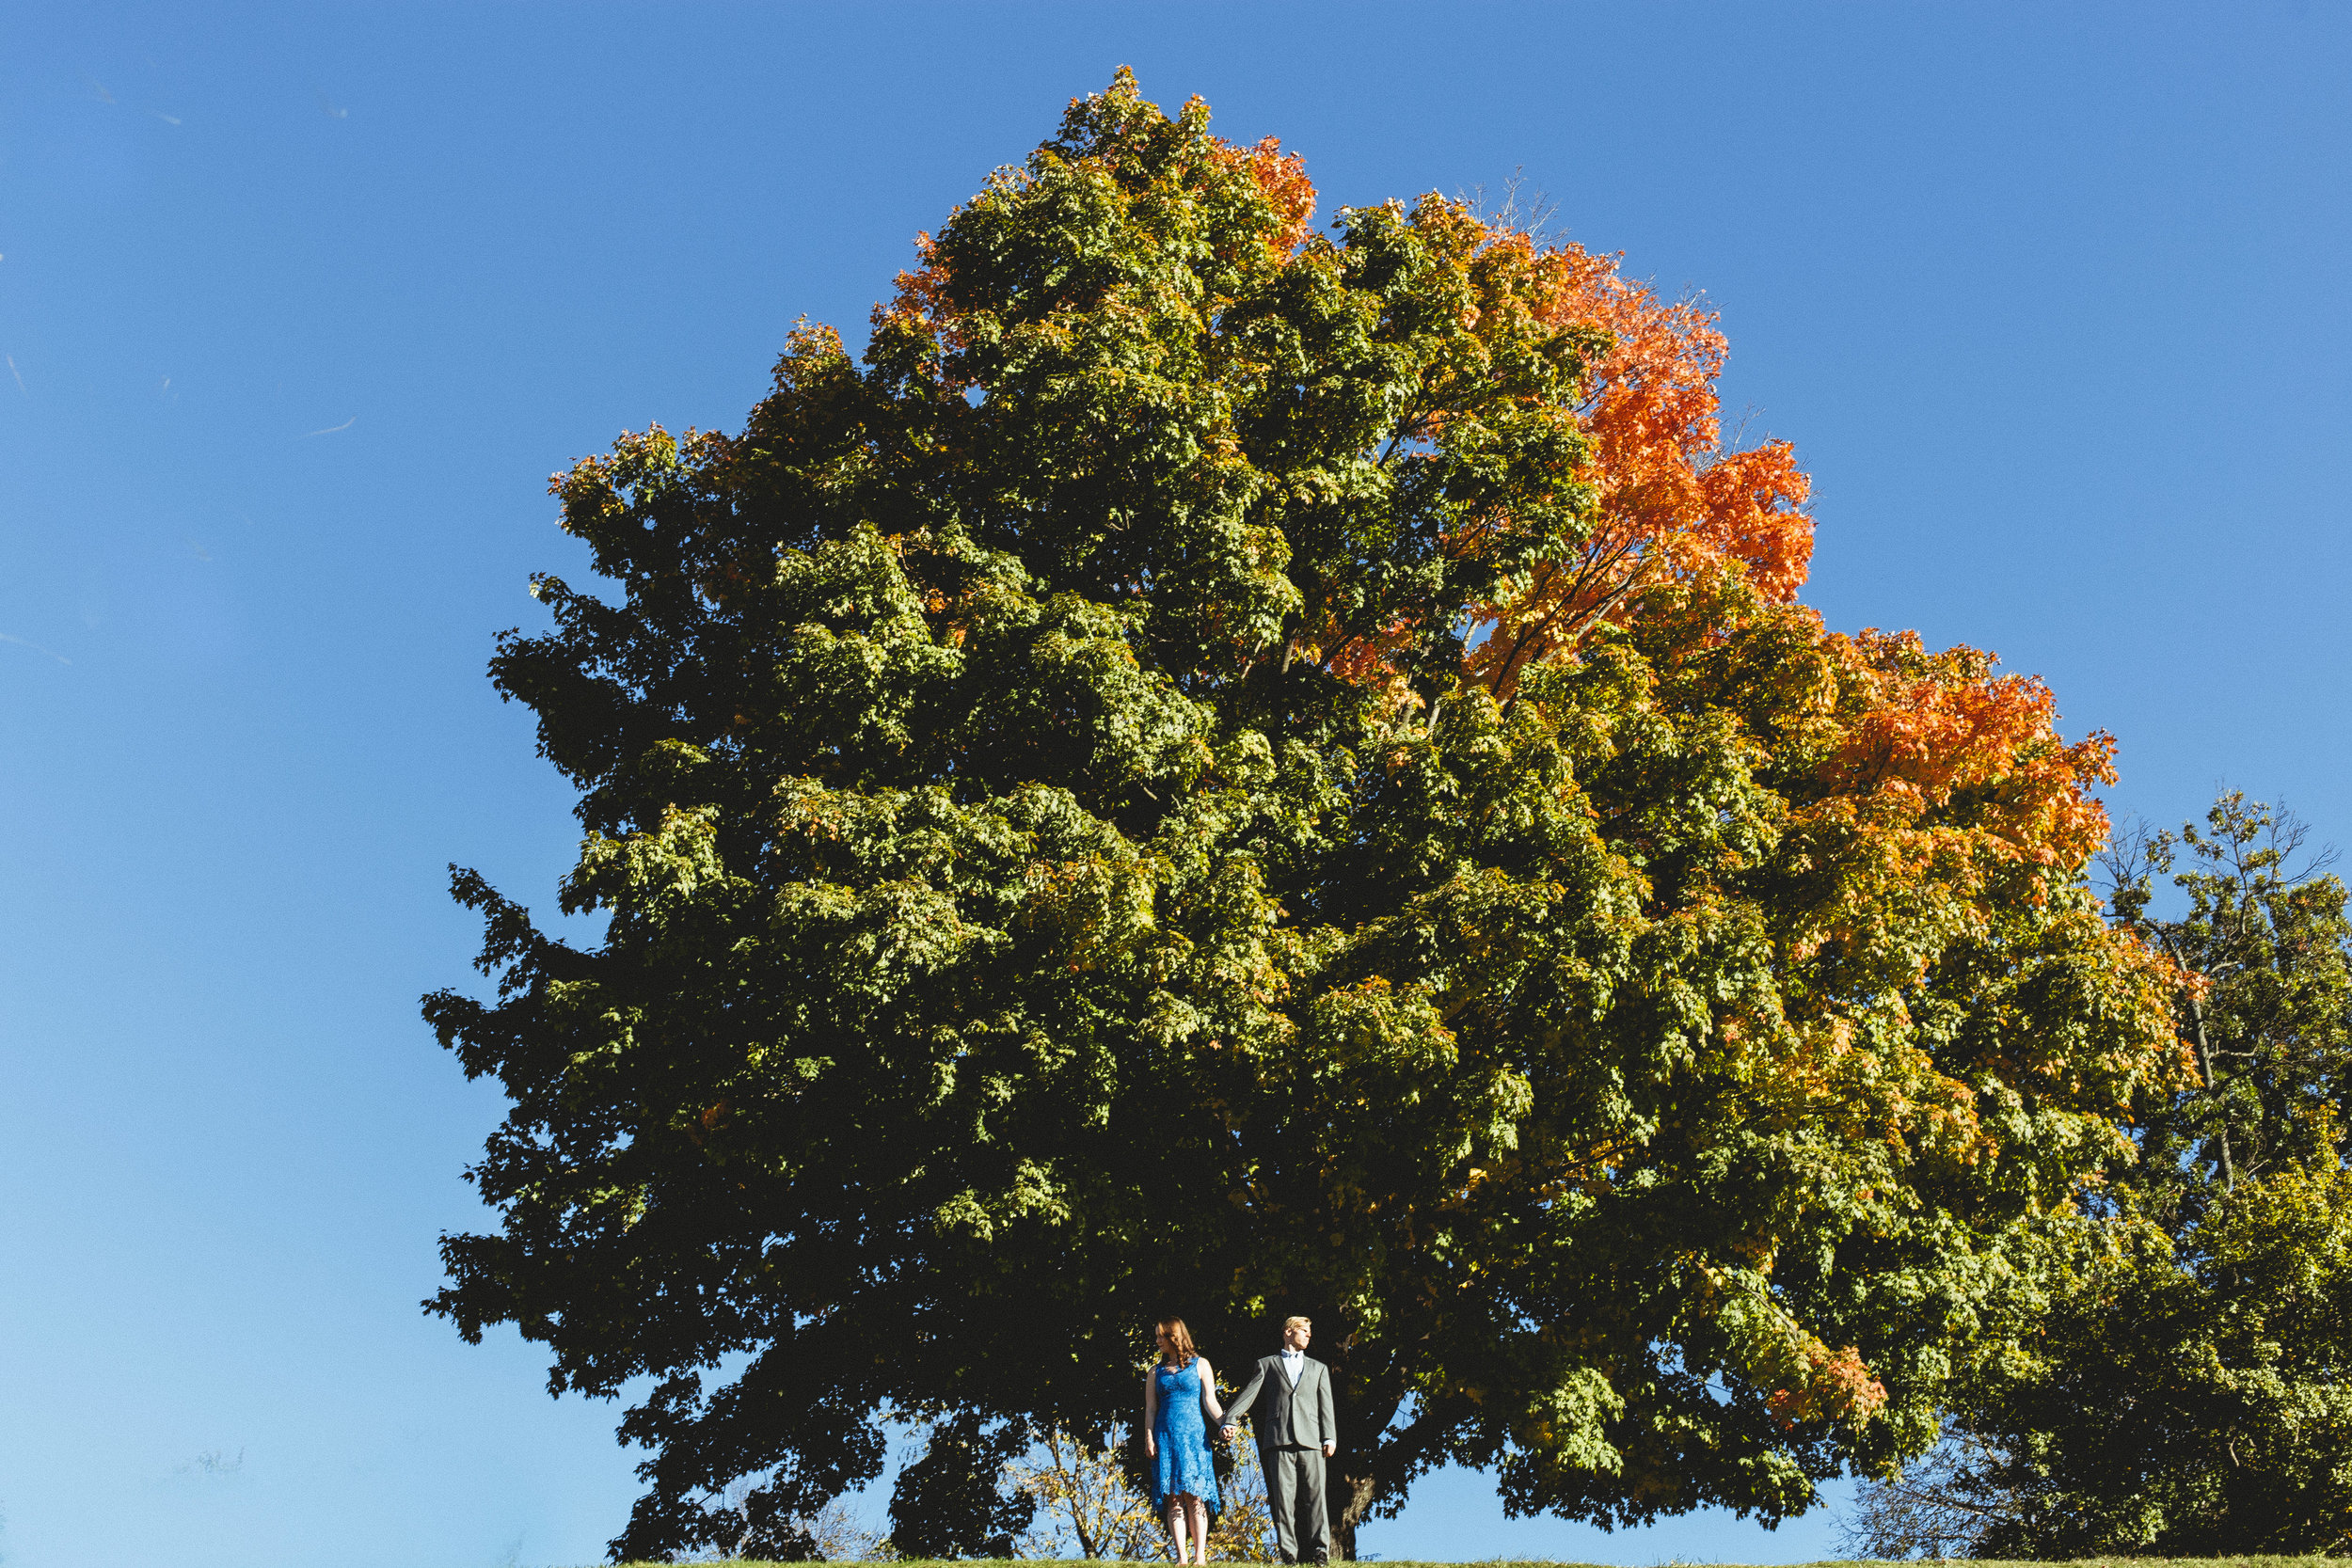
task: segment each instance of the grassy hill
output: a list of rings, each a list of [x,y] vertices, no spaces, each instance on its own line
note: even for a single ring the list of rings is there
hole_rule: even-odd
[[[2344,1558],[2278,1556],[2249,1556],[2186,1560],[2112,1557],[2087,1559],[2065,1563],[1984,1560],[1984,1568],[2344,1568]],[[1553,1560],[1510,1560],[1498,1558],[1473,1560],[1474,1568],[1606,1568],[1606,1565],[1571,1563]],[[967,1560],[956,1564],[928,1562],[920,1560],[895,1560],[893,1568],[972,1568],[982,1560]],[[1462,1563],[1423,1563],[1396,1560],[1382,1560],[1378,1568],[1465,1568]],[[1852,1560],[1832,1560],[1811,1564],[1774,1566],[1778,1568],[1865,1568]],[[1657,1568],[1700,1568],[1696,1560],[1677,1559],[1662,1561]],[[732,1560],[728,1568],[787,1568],[784,1565]],[[1043,1568],[1053,1560],[995,1560],[1020,1561],[1026,1568]],[[668,1564],[625,1564],[622,1568],[671,1568]],[[1705,1568],[1742,1568],[1731,1563],[1708,1563]]]

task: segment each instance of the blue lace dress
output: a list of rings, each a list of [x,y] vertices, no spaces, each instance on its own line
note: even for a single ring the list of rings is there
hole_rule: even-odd
[[[1152,1371],[1156,1399],[1153,1431],[1155,1456],[1152,1463],[1151,1492],[1154,1512],[1165,1513],[1168,1501],[1178,1494],[1189,1494],[1200,1500],[1213,1519],[1222,1511],[1206,1433],[1199,1362],[1177,1369],[1158,1364]]]

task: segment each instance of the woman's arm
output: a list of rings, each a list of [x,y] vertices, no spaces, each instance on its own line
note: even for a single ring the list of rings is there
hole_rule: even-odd
[[[1155,1458],[1156,1447],[1153,1433],[1156,1411],[1156,1391],[1154,1370],[1147,1370],[1144,1375],[1144,1410],[1143,1432],[1145,1454],[1147,1459]]]
[[[1217,1403],[1215,1395],[1215,1374],[1207,1357],[1196,1355],[1200,1375],[1202,1405],[1210,1427],[1219,1426],[1225,1419],[1224,1413]]]

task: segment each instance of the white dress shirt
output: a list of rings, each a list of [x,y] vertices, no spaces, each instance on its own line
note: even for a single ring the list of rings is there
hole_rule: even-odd
[[[1292,1387],[1296,1387],[1303,1373],[1304,1354],[1296,1349],[1285,1347],[1280,1353],[1283,1368]]]

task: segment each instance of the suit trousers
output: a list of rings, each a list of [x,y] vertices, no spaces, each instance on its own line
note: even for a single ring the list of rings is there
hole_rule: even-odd
[[[1285,1446],[1259,1450],[1276,1532],[1278,1556],[1282,1562],[1329,1562],[1330,1551],[1324,1453],[1316,1447]]]

